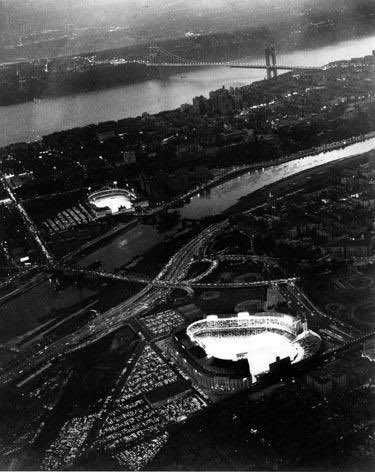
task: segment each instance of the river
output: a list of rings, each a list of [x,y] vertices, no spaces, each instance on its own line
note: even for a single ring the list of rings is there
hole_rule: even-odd
[[[301,172],[323,164],[365,153],[375,148],[375,138],[370,138],[365,141],[350,145],[344,148],[309,156],[273,166],[260,171],[252,171],[234,178],[191,198],[190,203],[185,204],[179,211],[182,217],[186,218],[199,219],[204,217],[221,213],[237,203],[239,199],[263,187]],[[149,225],[140,225],[131,230],[114,238],[111,242],[91,253],[80,261],[80,265],[84,267],[100,259],[105,270],[111,272],[116,268],[126,264],[131,261],[133,257],[140,255],[163,240],[165,236],[175,233],[180,228],[176,227],[171,232],[161,234],[153,227]]]
[[[184,206],[181,211],[181,215],[186,218],[200,218],[221,213],[231,207],[241,198],[263,187],[285,178],[289,177],[295,174],[330,162],[365,153],[375,148],[375,138],[371,138],[364,141],[350,145],[344,148],[312,155],[297,159],[267,168],[262,171],[252,171],[223,183],[213,188],[207,193],[203,193],[192,198],[190,203]]]
[[[362,142],[350,145],[345,148],[308,156],[257,171],[252,171],[236,177],[194,197],[179,210],[182,217],[191,218],[198,218],[223,212],[235,204],[240,198],[268,185],[301,172],[323,164],[351,157],[375,149],[375,136]],[[94,293],[89,290],[76,288],[71,286],[57,293],[48,281],[21,295],[0,305],[0,343],[5,342],[14,337],[34,328],[47,320],[51,308],[67,307],[75,303],[87,300]],[[82,259],[79,264],[84,267],[96,260],[100,260],[105,270],[111,272],[115,268],[126,264],[131,261],[133,257],[140,256],[167,237],[173,235],[180,229],[179,225],[167,232],[161,233],[157,232],[155,228],[149,225],[138,225],[138,226],[116,237],[102,247],[94,251]]]
[[[88,124],[93,121],[92,116],[97,122],[136,115],[144,111],[154,112],[175,107],[184,102],[188,102],[196,95],[205,94],[222,85],[242,85],[263,78],[264,71],[219,68],[215,70],[202,70],[186,73],[182,80],[178,74],[166,80],[155,80],[108,90],[0,108],[0,146],[16,141],[37,139],[41,135],[61,129]],[[307,157],[268,168],[263,171],[248,173],[223,183],[207,192],[195,197],[180,209],[181,216],[189,218],[198,218],[222,212],[234,204],[242,197],[264,186],[318,165],[365,152],[375,148],[375,137],[364,142],[355,144],[342,149]],[[51,308],[65,307],[87,299],[92,292],[71,287],[62,291],[57,295],[48,282],[0,306],[0,343],[35,327],[46,319]],[[162,234],[149,225],[141,225],[128,232],[120,235],[106,245],[87,256],[80,262],[84,266],[95,260],[100,259],[105,269],[109,271],[130,261],[134,256],[141,255],[148,249],[160,242],[169,234],[176,232],[177,228]],[[292,52],[279,60],[285,63],[321,65],[331,61],[370,53],[375,43],[375,36],[312,50]]]
[[[56,98],[47,99],[8,106],[0,108],[0,147],[14,142],[35,140],[44,135],[57,131],[86,125],[94,122],[101,122],[139,115],[145,111],[152,113],[175,108],[184,103],[191,103],[193,97],[201,94],[205,95],[223,85],[230,86],[241,86],[264,78],[265,70],[237,69],[221,68],[200,69],[173,75],[166,79],[154,80],[97,91]],[[278,60],[280,64],[321,66],[331,61],[366,55],[371,53],[375,46],[375,35],[354,40],[342,42],[319,48],[295,51],[279,55]],[[251,58],[254,62],[263,61],[263,55]]]
[[[179,210],[182,217],[193,218],[199,218],[220,213],[234,205],[240,198],[268,185],[301,172],[323,164],[354,156],[375,149],[375,138],[370,138],[365,141],[351,145],[345,148],[309,156],[273,166],[259,171],[253,171],[234,178],[194,197]],[[48,281],[21,295],[0,305],[0,343],[4,342],[29,330],[33,329],[41,323],[47,320],[51,308],[67,307],[79,301],[87,300],[93,292],[76,288],[71,286],[57,293],[53,289]],[[131,261],[133,257],[140,256],[167,237],[173,235],[180,229],[179,225],[167,232],[161,233],[157,232],[155,228],[149,225],[138,225],[138,226],[116,237],[103,247],[94,251],[82,259],[79,264],[84,267],[96,260],[100,260],[105,270],[111,272],[116,268],[126,264]]]

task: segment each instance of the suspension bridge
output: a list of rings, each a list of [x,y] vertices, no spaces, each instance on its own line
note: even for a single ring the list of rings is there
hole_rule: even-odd
[[[159,46],[150,46],[149,60],[143,61],[148,67],[167,68],[194,68],[217,67],[242,68],[251,69],[265,69],[267,72],[267,78],[270,79],[277,76],[279,70],[283,70],[287,71],[294,70],[311,71],[320,69],[320,67],[312,66],[277,63],[277,56],[274,46],[270,46],[265,49],[265,63],[243,60],[221,61],[201,61],[184,58],[169,51]]]

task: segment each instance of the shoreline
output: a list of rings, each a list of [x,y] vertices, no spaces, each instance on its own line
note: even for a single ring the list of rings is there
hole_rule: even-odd
[[[375,152],[375,147],[374,149],[360,154],[356,154],[352,156],[342,157],[335,160],[312,167],[283,178],[277,181],[267,185],[247,195],[242,197],[232,206],[222,213],[228,216],[234,212],[234,214],[253,211],[255,209],[239,209],[248,203],[246,201],[258,193],[260,194],[263,192],[279,186],[282,187],[291,180],[296,179],[296,185],[289,189],[294,191],[299,190],[299,185],[302,183],[297,181],[305,178],[310,175],[318,174],[323,170],[328,170],[333,167],[339,166],[345,163],[345,162],[364,159],[369,155]],[[283,189],[280,189],[282,194]]]
[[[57,55],[38,57],[25,57],[18,59],[16,58],[0,61],[0,67],[13,67],[19,65],[23,65],[41,61],[69,59],[76,57],[84,57],[92,55],[103,55],[112,56],[118,54],[126,54],[127,50],[142,48],[142,43],[138,43],[124,48],[120,46],[102,50],[84,50],[75,54],[65,55]],[[337,42],[342,43],[360,40],[372,36],[371,31],[367,31],[353,36],[349,36],[345,35],[335,41],[329,40],[318,40],[310,48],[305,44],[297,45],[291,44],[287,45],[282,48],[282,54],[292,54],[298,51],[302,52],[318,50],[322,48],[333,48]],[[74,96],[75,95],[89,93],[96,90],[88,88],[82,88],[82,90],[72,91],[65,91],[46,92],[46,94],[29,98],[25,98],[9,103],[0,104],[0,109],[34,101],[44,100]],[[103,84],[98,87],[99,90],[109,90],[113,88],[140,83],[157,78],[158,74],[149,70],[143,72],[144,76],[125,79],[115,84]],[[258,50],[254,50],[248,55],[236,54],[229,58],[214,57],[212,62],[233,61],[240,61],[244,59],[250,59],[257,62],[263,56]],[[168,69],[167,76],[172,76],[176,74],[174,70]],[[134,64],[134,62],[129,56],[124,64]],[[179,42],[182,39],[177,37],[171,41]],[[119,64],[115,64],[110,72],[112,73]],[[242,28],[231,32],[235,34],[240,32]],[[190,71],[188,66],[180,71]],[[143,65],[140,61],[138,64]],[[168,42],[170,40],[163,40]]]
[[[264,186],[242,197],[235,203],[221,213],[223,216],[232,214],[237,208],[241,208],[247,200],[255,196],[260,195],[264,191],[273,187],[282,186],[291,179],[300,178],[305,175],[312,174],[324,167],[337,165],[348,159],[360,158],[374,151],[369,151],[365,153],[348,157],[343,157],[296,173]],[[96,239],[85,244],[71,253],[62,257],[63,262],[67,262],[78,256],[78,260],[88,256],[94,252],[103,248],[105,244],[101,245],[101,242],[106,243],[120,234],[124,235],[139,225],[144,224],[135,219],[123,225],[118,226]],[[219,181],[203,186],[204,189],[213,188],[231,180],[249,171],[250,167],[253,171],[263,168],[268,168],[310,156],[316,155],[324,151],[319,148],[312,152],[303,152],[306,156],[294,155],[275,161],[270,161],[266,163],[254,164],[230,173],[228,175],[220,177]],[[367,134],[363,139],[356,140],[346,146],[341,143],[333,143],[327,147],[331,150],[342,149],[354,143],[364,141],[375,136],[375,131]],[[175,203],[176,199],[149,213],[155,215],[165,210],[169,209],[171,205]],[[190,192],[191,197],[202,191],[200,188]],[[186,194],[176,200],[182,200],[187,199]],[[184,207],[176,208],[178,212]],[[91,248],[93,245],[94,247],[86,253],[86,250]]]
[[[85,257],[95,250],[95,246],[98,245],[100,249],[100,243],[112,238],[116,236],[123,231],[125,235],[129,231],[133,229],[139,224],[137,219],[135,218],[130,221],[116,226],[104,234],[95,238],[92,240],[87,242],[83,245],[77,248],[71,252],[61,257],[62,262],[67,262],[74,258],[78,256]],[[80,254],[91,248],[93,245],[94,248],[85,255]]]
[[[161,206],[152,210],[148,213],[143,214],[146,216],[157,214],[157,213],[168,209],[180,201],[194,196],[201,192],[215,187],[247,172],[275,166],[294,161],[295,160],[302,159],[319,154],[345,148],[350,145],[362,142],[375,137],[375,130],[364,135],[355,136],[341,141],[320,145],[322,146],[307,149],[294,154],[282,157],[278,159],[245,165],[238,169],[233,170],[179,196],[173,199]]]
[[[80,118],[74,123],[55,129],[42,129],[46,127],[42,122],[35,130],[32,122],[28,127],[27,131],[24,136],[21,132],[14,135],[13,130],[8,133],[5,128],[4,136],[4,145],[0,146],[0,151],[9,146],[14,146],[21,143],[36,143],[41,141],[43,137],[62,132],[66,132],[92,125],[96,126],[105,124],[114,121],[120,121],[124,119],[134,119],[141,115],[143,111],[149,111],[150,114],[154,115],[171,112],[179,108],[182,102],[193,99],[194,93],[199,96],[199,94],[208,95],[208,92],[219,88],[222,86],[211,84],[208,91],[201,87],[199,91],[192,91],[192,94],[187,97],[181,96],[178,103],[173,103],[169,100],[163,104],[160,110],[158,106],[156,111],[151,111],[154,109],[153,104],[145,103],[143,110],[136,111],[128,116],[123,111],[120,115],[116,110],[112,112],[110,117],[105,116],[99,117],[97,121],[86,122]],[[304,56],[311,53],[312,57],[312,64],[319,63],[321,67],[325,67],[320,62],[329,63],[345,59],[343,48],[348,49],[346,58],[350,57],[353,48],[352,43],[360,42],[358,46],[363,52],[365,47],[367,52],[368,43],[373,37],[372,33],[366,35],[327,44],[319,45],[313,48],[291,49],[284,52],[287,55],[294,55],[299,53]],[[70,95],[63,95],[39,100],[45,108],[45,102],[77,96],[83,96],[95,93],[95,91],[87,91],[87,92]],[[255,82],[265,82],[264,76],[258,79],[249,77],[246,81],[243,77],[238,77],[238,80],[245,81],[240,87],[247,86]],[[114,87],[100,89],[101,92],[109,92],[117,87],[123,87],[134,86],[146,82],[142,80],[141,82],[136,82],[125,85],[118,85]],[[6,106],[0,108],[4,110],[5,115],[8,109],[12,115],[11,108],[26,105],[32,105],[32,101]],[[223,77],[219,84],[226,83],[229,88],[231,81]],[[322,57],[320,61],[317,55],[320,50],[322,50]],[[44,110],[35,110],[35,113],[40,113]],[[338,49],[335,54],[329,51]],[[128,106],[125,102],[124,107]]]
[[[232,206],[220,213],[220,220],[224,220],[230,217],[244,213],[254,211],[259,205],[264,203],[265,193],[272,189],[275,193],[279,197],[291,190],[295,191],[301,188],[304,184],[303,180],[309,175],[317,174],[323,170],[326,172],[333,167],[345,165],[345,162],[365,159],[368,154],[375,152],[375,149],[361,154],[357,154],[349,157],[343,157],[330,162],[321,164],[312,168],[301,171],[272,183],[268,184],[241,198]],[[157,256],[165,243],[165,238],[147,250],[143,253],[143,257],[148,254],[149,257]],[[192,233],[185,235],[180,243],[185,244],[185,237],[188,236],[187,241],[191,239]],[[291,188],[285,187],[293,180],[297,183]],[[123,228],[116,228],[117,235]],[[127,224],[132,226],[137,222],[133,221]],[[39,285],[42,281],[37,281],[31,288],[35,285]],[[174,234],[173,238],[179,238],[179,234]],[[23,293],[23,289],[20,294],[15,294],[15,298]],[[104,234],[101,238],[107,238]],[[99,243],[96,240],[95,244]]]

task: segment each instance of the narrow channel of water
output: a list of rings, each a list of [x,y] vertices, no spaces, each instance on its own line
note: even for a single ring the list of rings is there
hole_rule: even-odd
[[[180,209],[181,216],[187,218],[200,218],[210,215],[221,213],[235,204],[240,198],[277,181],[323,164],[346,158],[367,152],[375,148],[375,138],[371,138],[365,141],[351,145],[345,148],[310,156],[274,166],[260,171],[253,171],[225,182],[194,198]],[[46,320],[51,308],[64,308],[87,299],[93,292],[70,287],[59,292],[55,291],[48,281],[7,302],[0,305],[0,343],[34,328]],[[83,267],[97,260],[101,261],[106,271],[112,271],[117,267],[127,264],[136,256],[140,256],[167,237],[173,235],[180,229],[179,225],[167,232],[161,233],[149,225],[140,225],[127,232],[118,236],[106,245],[88,255],[79,262]]]
[[[267,168],[262,171],[252,171],[223,183],[202,194],[191,199],[190,203],[183,206],[179,211],[184,218],[199,218],[220,213],[234,205],[242,197],[256,191],[265,186],[308,169],[340,159],[346,158],[367,152],[375,148],[375,137],[362,142],[350,145],[345,148],[306,157]],[[46,320],[51,308],[65,308],[87,299],[93,292],[79,289],[72,286],[57,293],[48,281],[7,302],[0,305],[0,343],[10,339],[34,328]],[[118,236],[106,245],[88,255],[79,262],[83,267],[97,260],[101,261],[105,270],[111,272],[115,268],[129,263],[134,257],[142,255],[146,251],[162,241],[166,237],[175,234],[179,229],[179,225],[167,232],[161,233],[149,225],[140,225],[127,232]]]
[[[323,164],[346,158],[367,152],[375,148],[375,138],[371,138],[365,141],[351,145],[344,148],[305,157],[267,168],[262,171],[252,171],[227,181],[215,187],[192,198],[190,202],[182,207],[179,211],[183,218],[199,219],[204,217],[221,213],[237,203],[239,199],[261,188],[298,173]],[[160,233],[153,227],[149,225],[140,225],[130,231],[117,237],[104,247],[96,250],[80,261],[81,266],[85,266],[99,259],[106,271],[113,271],[117,267],[127,264],[135,256],[140,255],[163,240],[167,235],[171,235],[179,230],[179,226],[166,233]]]
[[[223,183],[211,189],[211,191],[192,198],[190,204],[185,205],[180,212],[182,216],[188,218],[199,218],[220,213],[232,206],[242,197],[259,189],[282,179],[326,163],[365,153],[375,148],[375,138],[369,138],[371,139],[350,145],[344,148],[309,156],[264,169],[264,171],[250,172]]]

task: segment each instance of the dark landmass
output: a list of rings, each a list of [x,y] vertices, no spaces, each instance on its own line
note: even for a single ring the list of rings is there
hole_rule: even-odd
[[[214,0],[210,2],[155,1],[146,4],[129,0],[120,2],[97,0],[93,3],[66,0],[57,2],[35,0],[29,4],[19,0],[0,3],[0,61],[5,62],[20,59],[36,59],[80,54],[96,51],[133,46],[151,41],[174,40],[187,37],[198,43],[211,35],[224,35],[222,44],[226,45],[225,33],[250,30],[256,25],[269,28],[279,39],[279,48],[308,44],[310,48],[313,41],[331,41],[368,34],[374,32],[374,6],[372,0],[330,0],[326,1],[304,0],[276,0],[266,2],[253,0],[238,0],[235,4],[222,0]],[[235,40],[232,45],[235,49],[239,43]]]
[[[336,7],[329,11],[311,10],[307,9],[297,21],[293,15],[287,17],[281,16],[276,24],[274,17],[268,18],[268,22],[232,31],[208,32],[176,38],[158,40],[159,45],[172,53],[189,60],[204,61],[212,61],[231,60],[244,57],[259,57],[268,44],[273,43],[283,52],[308,48],[320,47],[340,41],[375,34],[375,4],[364,1],[351,10]],[[149,56],[149,42],[143,42],[134,45],[112,49],[89,49],[84,53],[73,55],[66,49],[64,54],[52,54],[45,52],[37,56],[24,51],[19,52],[20,57],[31,59],[0,67],[0,105],[8,105],[44,97],[65,95],[84,92],[147,80],[151,78],[160,77],[160,71],[132,61],[147,60]],[[164,69],[162,70],[163,77],[175,73],[175,69]],[[4,61],[12,61],[12,56],[4,57]]]

